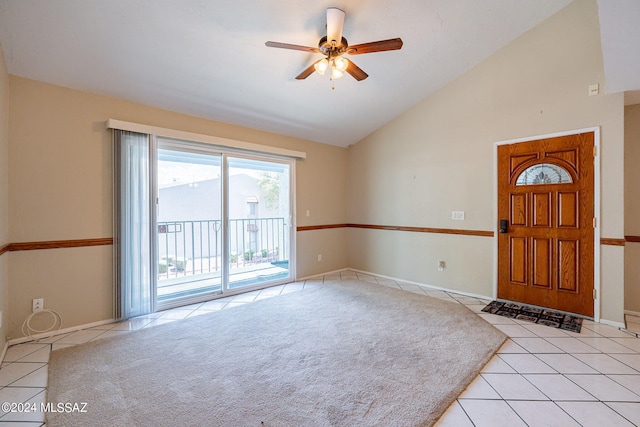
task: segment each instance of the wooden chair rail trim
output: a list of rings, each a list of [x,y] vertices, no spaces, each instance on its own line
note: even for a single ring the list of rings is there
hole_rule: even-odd
[[[343,224],[334,224],[307,226],[303,226],[297,227],[297,231],[304,231],[319,230],[341,228],[356,228],[427,233],[449,234],[473,236],[493,237],[495,233],[491,231],[475,230],[449,229],[437,228],[400,226],[374,225],[372,224],[357,224],[345,223]],[[8,243],[0,246],[0,255],[10,251],[19,251],[64,248],[87,247],[94,246],[113,245],[113,238],[96,238],[92,239],[85,239],[63,240],[31,242]],[[628,242],[635,243],[640,243],[640,236],[625,236],[625,239],[609,238],[601,238],[600,245],[623,246]]]
[[[343,228],[348,227],[348,224],[326,224],[328,225],[324,225],[302,226],[298,226],[296,230],[299,232],[302,231],[308,231],[319,230],[328,229]]]
[[[600,244],[602,245],[617,246],[625,246],[626,241],[625,239],[611,238],[601,238],[600,240]]]
[[[494,231],[474,230],[453,229],[435,228],[424,227],[404,226],[392,226],[384,225],[362,224],[347,223],[345,224],[336,224],[312,226],[302,226],[297,228],[297,231],[302,231],[317,230],[333,228],[359,228],[381,230],[401,231],[412,232],[448,234],[474,236],[493,237]]]
[[[476,230],[450,229],[406,226],[394,226],[366,224],[345,223],[343,224],[334,224],[307,226],[303,226],[297,227],[297,231],[303,231],[318,230],[338,228],[358,228],[382,230],[404,231],[413,232],[450,234],[475,236],[492,237],[496,234],[492,231]],[[627,235],[624,239],[612,238],[600,238],[600,245],[624,246],[628,242],[640,243],[640,236],[635,236]]]
[[[113,245],[113,238],[94,238],[92,239],[57,240],[53,241],[23,242],[13,243],[8,244],[8,251],[21,251],[32,250],[49,249],[66,248],[87,247],[94,246]]]

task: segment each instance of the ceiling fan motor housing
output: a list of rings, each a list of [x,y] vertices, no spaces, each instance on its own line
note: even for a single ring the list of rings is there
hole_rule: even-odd
[[[340,44],[336,44],[335,41],[329,41],[326,35],[320,39],[318,46],[321,51],[329,56],[333,56],[340,55],[346,52],[348,47],[348,43],[346,38],[342,37]]]

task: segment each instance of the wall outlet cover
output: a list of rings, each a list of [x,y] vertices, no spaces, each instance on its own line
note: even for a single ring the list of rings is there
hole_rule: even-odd
[[[463,211],[452,211],[452,220],[464,220],[465,218],[465,212]]]
[[[43,298],[39,298],[37,299],[33,299],[32,304],[32,312],[35,312],[33,313],[40,311],[44,308],[44,302]]]

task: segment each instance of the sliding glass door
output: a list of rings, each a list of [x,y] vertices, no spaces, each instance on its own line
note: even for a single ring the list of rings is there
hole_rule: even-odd
[[[229,156],[227,160],[228,170],[228,213],[229,256],[227,260],[229,268],[229,288],[233,289],[249,286],[253,286],[290,276],[289,262],[290,258],[291,215],[290,196],[290,169],[288,164],[245,157]]]
[[[156,211],[157,241],[157,299],[159,304],[184,297],[220,292],[222,288],[222,257],[223,253],[222,230],[222,155],[220,154],[181,149],[167,144],[160,144],[157,154],[157,181],[158,195]]]
[[[155,186],[157,190],[157,199],[155,207],[156,307],[160,309],[286,282],[294,276],[290,267],[293,240],[291,191],[292,175],[292,161],[238,153],[228,153],[205,146],[173,141],[159,141],[156,150]]]

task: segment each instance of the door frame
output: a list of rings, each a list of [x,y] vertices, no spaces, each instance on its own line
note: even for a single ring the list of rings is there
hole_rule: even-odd
[[[494,236],[493,248],[494,252],[493,273],[493,299],[497,299],[498,291],[498,214],[498,146],[503,145],[529,142],[537,140],[564,136],[590,132],[594,132],[594,143],[596,151],[594,158],[594,215],[596,219],[596,227],[594,227],[594,288],[596,295],[594,302],[594,321],[599,322],[600,318],[601,284],[601,251],[600,238],[601,234],[600,230],[601,226],[601,184],[600,161],[600,126],[572,130],[548,134],[544,134],[495,142],[493,146],[493,202]]]

